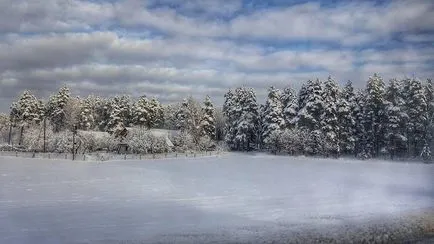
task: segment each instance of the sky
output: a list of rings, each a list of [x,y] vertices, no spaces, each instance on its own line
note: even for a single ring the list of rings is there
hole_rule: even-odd
[[[217,103],[221,104],[225,92],[230,88],[244,86],[255,87],[258,97],[258,101],[262,103],[269,86],[298,88],[309,79],[325,79],[330,75],[342,85],[350,79],[356,87],[364,87],[368,77],[377,72],[387,81],[391,78],[417,77],[421,79],[434,78],[434,1],[428,0],[351,1],[327,0],[310,1],[296,0],[79,0],[1,0],[0,5],[0,112],[7,112],[11,103],[26,89],[33,91],[39,97],[46,97],[64,85],[69,86],[74,95],[85,96],[92,94],[103,96],[127,94],[133,97],[144,95],[157,98],[164,102],[177,102],[190,95],[202,100],[208,94]]]

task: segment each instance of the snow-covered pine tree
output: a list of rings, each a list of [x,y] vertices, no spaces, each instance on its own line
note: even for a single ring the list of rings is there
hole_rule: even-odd
[[[113,103],[116,103],[119,109],[119,115],[121,118],[123,122],[123,123],[126,127],[130,126],[132,115],[131,116],[132,112],[132,105],[131,98],[127,95],[124,95],[120,96],[115,96],[113,100]]]
[[[340,94],[340,88],[330,75],[324,83],[323,102],[324,100],[324,111],[321,117],[322,118],[320,122],[324,136],[325,141],[324,150],[327,155],[331,155],[338,156],[340,152],[340,143],[339,139],[340,129],[340,125],[338,121],[338,102]]]
[[[84,130],[89,130],[94,128],[95,126],[95,115],[94,117],[95,111],[95,103],[94,96],[88,96],[86,99],[80,100],[80,105],[78,117],[78,128]]]
[[[414,157],[419,157],[421,153],[425,143],[425,127],[427,123],[427,113],[428,107],[425,95],[425,91],[423,86],[420,80],[415,78],[411,79],[406,79],[404,82],[404,101],[406,102],[405,107],[405,112],[408,117],[407,126],[406,124],[407,132],[408,146],[409,152],[409,156]]]
[[[107,131],[107,125],[109,121],[110,117],[111,106],[111,102],[112,100],[107,98],[95,97],[95,123],[100,131]]]
[[[353,86],[351,81],[348,81],[343,88],[338,100],[338,119],[340,127],[338,136],[339,140],[341,153],[345,155],[354,155],[355,143],[356,139],[355,137],[356,127],[355,129],[356,124],[355,117],[354,117],[356,109],[356,99]]]
[[[179,109],[179,104],[177,103],[173,104],[169,104],[163,105],[163,119],[164,123],[163,127],[164,129],[175,130],[176,128],[176,113]]]
[[[124,133],[126,129],[126,127],[124,123],[123,113],[124,111],[121,103],[117,102],[115,97],[113,98],[111,102],[109,117],[106,128],[107,132],[116,137],[114,138],[123,138]]]
[[[62,87],[57,94],[54,95],[50,97],[47,108],[47,114],[49,119],[53,126],[54,132],[58,132],[66,128],[67,126],[67,115],[65,110],[68,103],[70,99],[70,92],[68,87]]]
[[[231,150],[247,151],[253,149],[254,145],[258,145],[257,144],[259,117],[258,112],[258,106],[256,100],[256,94],[252,88],[240,87],[234,91],[230,90],[225,95],[225,101],[223,107],[223,113],[226,118],[226,131],[225,142]]]
[[[297,122],[298,102],[297,97],[295,91],[291,88],[285,88],[282,96],[283,106],[283,112],[285,123],[287,129],[292,129],[296,127],[297,126]]]
[[[358,91],[355,96],[355,100],[356,106],[354,111],[353,116],[355,120],[355,128],[354,132],[355,138],[355,143],[354,152],[356,157],[364,159],[373,157],[372,156],[371,152],[368,148],[368,137],[367,132],[365,126],[366,122],[365,121],[365,116],[366,96],[365,91]]]
[[[187,131],[188,129],[188,122],[189,124],[188,117],[188,100],[185,98],[184,98],[179,107],[179,109],[176,114],[176,126],[179,130],[183,131]]]
[[[365,111],[364,116],[365,128],[367,135],[367,142],[368,142],[366,146],[369,153],[375,157],[379,156],[380,152],[384,146],[385,138],[385,101],[384,97],[385,93],[385,85],[382,78],[378,74],[374,73],[373,77],[369,77],[366,90],[366,98]]]
[[[259,120],[258,119],[258,105],[256,99],[256,94],[252,88],[241,87],[235,90],[235,96],[237,97],[238,103],[237,110],[238,108],[241,110],[241,114],[238,121],[237,120],[236,129],[235,143],[238,150],[248,151],[253,149],[257,144],[257,133]]]
[[[318,79],[314,81],[309,80],[306,85],[302,87],[299,96],[299,105],[300,105],[297,117],[298,117],[298,126],[301,128],[309,131],[318,130],[321,128],[321,119],[324,112],[323,91],[323,86],[322,82]]]
[[[225,118],[225,137],[224,139],[226,143],[230,149],[235,150],[236,148],[235,140],[236,132],[236,124],[238,120],[241,109],[237,108],[238,104],[238,101],[236,95],[235,97],[235,92],[230,89],[225,95],[224,94],[225,99],[222,110],[223,114]]]
[[[186,132],[190,134],[193,138],[194,142],[197,144],[203,132],[201,131],[202,127],[200,126],[201,118],[202,118],[200,105],[196,102],[191,95],[188,99],[184,99],[177,113],[177,126],[182,132]]]
[[[11,106],[10,118],[12,123],[12,125],[21,127],[21,129],[19,142],[20,146],[23,140],[24,128],[29,126],[33,124],[39,124],[43,119],[44,111],[42,106],[42,102],[32,95],[30,91],[24,91],[18,101],[13,103]]]
[[[43,108],[41,104],[42,102],[38,100],[35,96],[30,93],[32,92],[25,90],[17,102],[12,104],[11,109],[11,113],[12,119],[16,124],[20,124],[22,126],[26,126],[34,123],[38,124],[43,118]]]
[[[283,104],[281,98],[282,96],[280,91],[274,87],[270,87],[268,91],[268,97],[265,104],[264,109],[262,112],[262,139],[264,144],[266,148],[270,148],[270,146],[275,145],[275,142],[269,140],[270,135],[274,133],[278,133],[285,128],[285,122],[283,112]]]
[[[163,110],[163,108],[160,102],[159,102],[155,97],[151,99],[149,103],[149,113],[148,128],[154,128],[162,126],[164,117]]]
[[[202,127],[201,131],[202,131],[204,136],[208,136],[209,138],[214,139],[216,138],[215,114],[215,110],[212,102],[209,96],[206,96],[205,100],[203,103],[202,110],[202,114],[201,127]]]
[[[400,93],[401,89],[400,84],[396,79],[391,79],[385,93],[385,130],[386,148],[390,155],[393,160],[397,156],[404,156],[407,149],[407,139],[404,134],[405,130],[405,119],[403,111],[404,106],[404,102]]]
[[[426,139],[426,143],[430,150],[434,149],[434,85],[432,80],[428,79],[426,82],[425,87],[425,95],[428,108],[427,109],[428,113],[426,127],[425,131]]]
[[[135,103],[133,106],[132,113],[132,120],[134,125],[142,127],[146,127],[150,124],[149,120],[150,120],[149,101],[146,96],[141,96]]]

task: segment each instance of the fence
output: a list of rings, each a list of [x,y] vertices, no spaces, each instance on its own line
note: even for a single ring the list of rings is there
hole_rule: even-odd
[[[125,160],[144,160],[176,158],[192,158],[203,157],[218,156],[222,154],[222,151],[200,151],[196,152],[189,152],[181,153],[177,152],[154,154],[119,154],[104,152],[100,152],[81,154],[75,154],[75,160],[80,161],[111,161],[118,160],[116,161]],[[0,156],[4,156],[26,158],[53,159],[69,160],[73,160],[73,153],[47,153],[31,152],[9,151],[0,151]]]

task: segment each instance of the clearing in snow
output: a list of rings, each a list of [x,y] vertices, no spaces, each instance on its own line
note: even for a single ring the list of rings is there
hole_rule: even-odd
[[[218,157],[134,161],[88,162],[0,157],[0,243],[123,243],[155,243],[182,243],[231,242],[235,243],[252,242],[296,242],[329,241],[334,238],[344,242],[357,237],[375,241],[390,241],[405,237],[408,230],[422,221],[425,228],[432,228],[432,211],[434,207],[434,165],[397,163],[378,161],[359,161],[301,158],[259,155],[228,154]],[[424,213],[424,219],[410,220],[408,216],[423,216],[418,213]],[[383,230],[371,230],[375,226]],[[394,228],[402,228],[393,234]]]

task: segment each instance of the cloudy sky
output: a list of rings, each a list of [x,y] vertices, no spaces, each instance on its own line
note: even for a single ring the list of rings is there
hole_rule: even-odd
[[[101,96],[127,93],[134,97],[141,95],[155,96],[165,102],[180,100],[189,94],[201,99],[208,93],[219,104],[228,88],[243,85],[255,87],[261,102],[267,87],[271,85],[282,87],[291,85],[297,89],[305,80],[317,78],[324,79],[330,74],[342,84],[350,78],[358,88],[363,86],[369,76],[376,72],[380,73],[384,78],[414,76],[424,79],[434,76],[434,1],[428,0],[367,1],[321,0],[313,1],[291,0],[22,0],[1,0],[0,5],[0,112],[7,112],[10,102],[25,89],[30,89],[40,96],[46,96],[66,83],[76,95],[84,96],[93,93]]]

